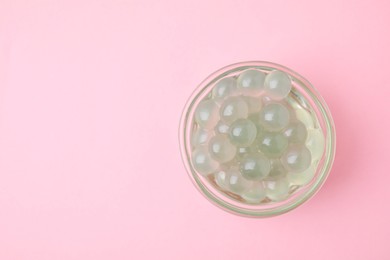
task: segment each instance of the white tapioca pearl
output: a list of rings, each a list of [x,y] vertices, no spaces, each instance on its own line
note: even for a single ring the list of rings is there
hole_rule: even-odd
[[[223,163],[227,162],[231,160],[235,157],[236,153],[237,147],[232,144],[227,136],[221,135],[217,135],[212,138],[211,139],[209,143],[209,149],[211,157],[217,161],[221,163]]]
[[[272,98],[272,99],[279,100],[284,99],[290,93],[292,86],[290,77],[286,73],[281,71],[276,70],[271,72],[266,76],[264,86],[265,84],[265,87],[266,95]]]
[[[286,176],[287,172],[287,171],[283,166],[279,159],[274,159],[272,160],[271,161],[271,168],[270,172],[266,178],[268,180],[275,180],[280,178]]]
[[[194,130],[191,140],[191,144],[195,147],[202,145],[204,145],[210,140],[213,135],[213,131],[209,131],[202,128],[197,128],[199,129]]]
[[[294,98],[287,97],[287,99],[286,99],[288,103],[294,110],[296,119],[297,119],[303,123],[306,127],[307,129],[314,128],[315,126],[315,122],[313,117],[309,111],[301,104]]]
[[[240,171],[243,177],[249,180],[261,180],[268,176],[269,173],[271,168],[270,160],[266,157],[263,155],[256,153],[258,154],[249,154],[242,159],[241,159],[239,164],[240,168]]]
[[[301,146],[295,145],[297,146],[292,146],[288,148],[281,158],[281,161],[284,167],[290,172],[302,172],[309,168],[311,164],[312,160],[310,151],[304,146],[302,144]]]
[[[239,195],[241,195],[241,194],[249,189],[251,185],[251,182],[245,179],[238,170],[234,169],[231,169],[226,172],[226,178],[228,186],[228,190]]]
[[[266,196],[273,201],[279,201],[283,200],[287,198],[289,193],[289,183],[286,178],[279,178],[281,179],[265,181],[264,182],[266,189]]]
[[[248,103],[249,114],[252,114],[257,113],[261,110],[262,106],[262,99],[261,99],[258,97],[246,96],[242,98]]]
[[[290,118],[290,111],[284,105],[277,103],[271,103],[264,106],[264,107],[260,112],[259,121],[264,127],[270,131],[278,131],[284,128],[289,124]]]
[[[251,69],[243,72],[239,75],[237,81],[238,85],[238,89],[242,91],[243,94],[252,94],[257,95],[261,94],[264,88],[265,73],[261,71],[253,69]]]
[[[229,132],[229,128],[230,128],[228,124],[227,123],[223,121],[219,121],[216,126],[215,128],[215,132],[221,134],[228,134]]]
[[[282,155],[282,154],[286,149],[288,145],[288,141],[286,137],[282,134],[277,132],[265,132],[261,134],[260,134],[258,139],[258,146],[261,152],[267,156],[270,157],[278,157]]]
[[[263,183],[261,182],[254,182],[248,190],[246,191],[241,195],[244,200],[248,203],[253,204],[257,204],[264,200],[266,197],[266,190]]]
[[[295,112],[296,118],[300,121],[305,125],[307,129],[311,129],[314,128],[314,121],[312,116],[306,109],[302,108],[299,108],[295,110]]]
[[[236,145],[240,147],[247,147],[251,145],[254,141],[256,139],[257,133],[257,129],[255,125],[251,120],[245,119],[241,119],[237,120],[231,125],[229,135],[231,142]]]
[[[240,97],[230,97],[225,100],[222,104],[220,110],[220,115],[221,119],[225,121],[227,123],[231,123],[236,120],[242,118],[246,118],[248,115],[249,111],[248,104]]]
[[[202,100],[198,105],[195,111],[195,121],[202,127],[206,129],[213,129],[218,121],[219,119],[219,108],[217,104],[212,100]]]
[[[284,136],[286,136],[287,137],[289,142],[292,143],[305,143],[307,136],[307,130],[305,125],[300,121],[298,121],[291,123],[283,132]]]
[[[291,186],[294,185],[296,185],[303,186],[307,184],[314,178],[317,168],[318,163],[313,163],[309,168],[302,172],[294,173],[289,173],[287,174],[287,178]]]
[[[238,147],[237,149],[237,153],[236,157],[238,160],[241,159],[248,154],[252,152],[253,152],[253,151],[252,147]]]
[[[311,153],[313,161],[322,158],[325,148],[325,139],[323,134],[321,130],[317,129],[310,129],[308,133],[308,136],[306,142],[306,146],[309,150]]]
[[[228,187],[228,182],[227,173],[226,169],[219,169],[214,175],[215,181],[216,183],[221,189],[226,190],[230,187]]]
[[[219,163],[211,157],[207,146],[200,146],[193,151],[192,156],[192,163],[195,170],[200,174],[204,176],[206,176],[218,169],[219,165]]]
[[[222,99],[227,97],[232,94],[235,90],[237,85],[237,82],[235,78],[231,77],[226,77],[217,82],[214,87],[212,91],[212,97],[215,99]]]

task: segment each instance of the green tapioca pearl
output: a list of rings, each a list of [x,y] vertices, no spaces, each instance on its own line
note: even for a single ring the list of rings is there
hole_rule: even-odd
[[[279,159],[275,159],[271,160],[271,169],[269,175],[267,176],[267,180],[275,180],[286,176],[287,172],[287,171],[283,166]]]
[[[300,121],[296,121],[287,126],[287,127],[283,132],[284,136],[288,139],[290,143],[304,143],[306,140],[308,134],[306,126]]]
[[[206,129],[210,129],[214,128],[219,119],[219,108],[217,104],[212,100],[204,100],[198,105],[195,111],[195,120],[199,125],[200,126]]]
[[[289,123],[290,121],[290,112],[287,107],[279,103],[268,103],[260,112],[259,119],[259,123],[266,129],[270,131],[279,131],[286,127]]]
[[[217,135],[212,138],[211,139],[209,143],[209,151],[212,158],[221,163],[223,163],[227,162],[231,160],[235,157],[237,149],[230,141],[228,137],[224,135]]]
[[[231,125],[229,135],[231,142],[236,145],[240,147],[247,147],[249,146],[253,143],[256,138],[257,134],[257,129],[255,125],[251,120],[245,119],[238,119]]]
[[[220,118],[227,123],[231,123],[238,119],[243,118],[247,118],[249,111],[248,105],[244,100],[243,98],[239,97],[228,97],[222,104],[220,110]]]
[[[240,170],[241,173],[243,177],[249,180],[261,180],[268,176],[269,173],[271,168],[271,164],[269,159],[265,156],[257,153],[254,154],[249,154],[242,159],[239,164]]]
[[[259,148],[262,153],[269,157],[277,157],[281,156],[286,149],[288,145],[288,141],[286,137],[282,134],[277,132],[264,132],[259,135],[259,136],[257,140],[257,144]]]
[[[312,156],[310,151],[303,145],[296,145],[288,148],[281,158],[281,161],[284,167],[290,172],[298,173],[307,170],[311,164],[312,160]]]
[[[276,180],[272,180],[266,181],[264,182],[266,189],[266,196],[273,201],[279,201],[283,200],[287,198],[289,193],[289,188],[290,186],[288,181],[285,177]]]

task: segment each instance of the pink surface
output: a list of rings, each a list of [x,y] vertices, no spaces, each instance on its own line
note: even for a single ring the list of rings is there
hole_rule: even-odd
[[[390,217],[390,178],[388,151],[390,144],[389,133],[390,59],[390,1],[333,0],[329,1],[126,1],[42,1],[0,0],[0,260],[114,259],[390,259]],[[247,60],[268,60],[288,66],[308,78],[323,95],[333,113],[337,132],[337,155],[332,173],[323,188],[312,200],[286,215],[268,219],[249,219],[229,214],[212,205],[197,191],[186,174],[180,158],[177,131],[182,108],[196,85],[212,72],[228,64]]]

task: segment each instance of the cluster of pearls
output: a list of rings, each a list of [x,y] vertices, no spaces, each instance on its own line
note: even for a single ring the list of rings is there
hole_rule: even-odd
[[[219,189],[233,198],[238,198],[246,203],[257,204],[285,200],[298,188],[307,184],[314,178],[318,164],[323,155],[325,147],[325,142],[323,134],[314,117],[296,101],[291,96],[292,83],[288,74],[278,70],[269,72],[253,69],[248,69],[235,76],[228,76],[218,81],[214,86],[210,94],[199,103],[195,110],[193,130],[191,136],[192,151],[191,156],[192,165],[196,172],[204,176]]]

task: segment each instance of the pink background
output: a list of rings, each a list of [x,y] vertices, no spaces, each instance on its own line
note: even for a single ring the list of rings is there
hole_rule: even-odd
[[[389,135],[390,61],[390,2],[385,0],[269,1],[136,1],[116,0],[96,1],[0,0],[0,260],[116,259],[390,259],[390,207]],[[212,205],[194,188],[183,167],[179,153],[178,132],[179,119],[185,102],[198,83],[212,72],[228,64],[248,60],[268,60],[288,66],[307,77],[322,94],[333,113],[337,131],[337,155],[332,173],[323,188],[312,200],[286,215],[267,219],[249,219],[229,214]]]

